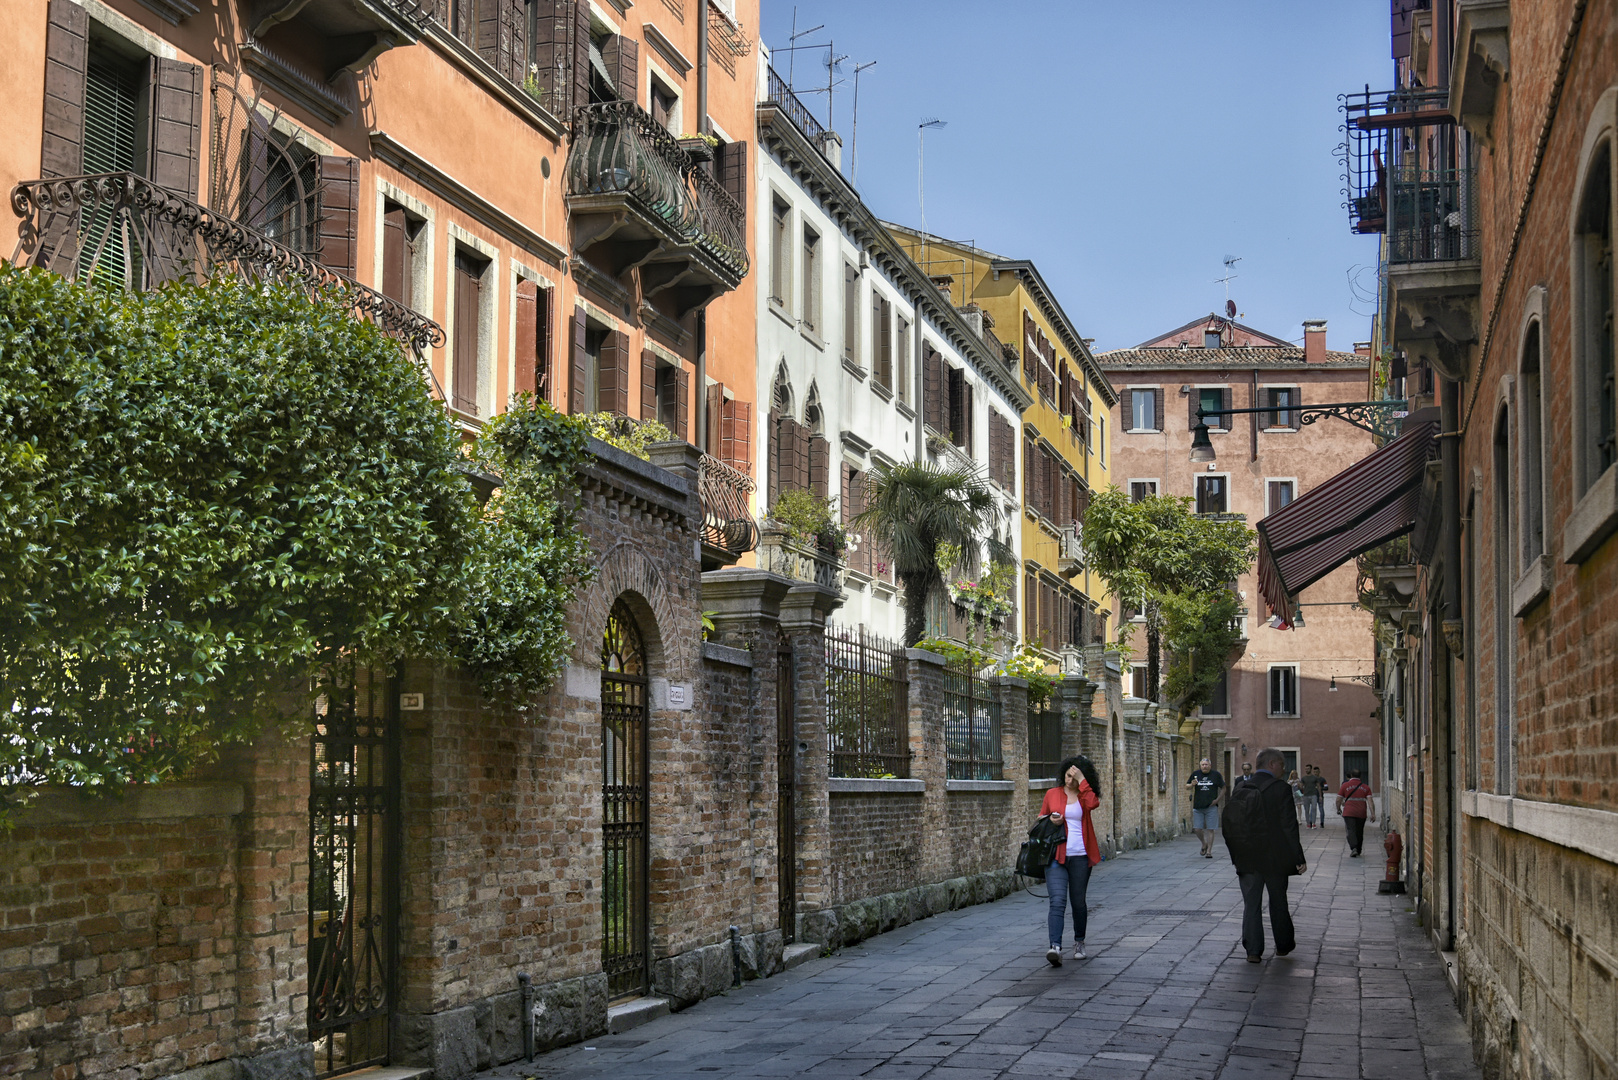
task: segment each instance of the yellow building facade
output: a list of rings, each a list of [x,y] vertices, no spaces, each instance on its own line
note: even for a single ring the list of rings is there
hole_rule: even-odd
[[[1104,581],[1084,568],[1079,552],[1079,525],[1091,493],[1110,484],[1109,459],[1117,397],[1090,350],[1031,261],[1006,258],[967,243],[943,239],[889,223],[892,234],[958,308],[983,317],[1033,402],[1023,415],[1016,453],[1021,484],[1023,573],[1019,599],[1021,640],[1045,651],[1054,661],[1064,647],[1088,644],[1106,636],[1110,602]]]

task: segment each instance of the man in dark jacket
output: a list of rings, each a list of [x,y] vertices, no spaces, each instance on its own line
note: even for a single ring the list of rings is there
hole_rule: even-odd
[[[1278,957],[1287,955],[1296,947],[1295,933],[1287,902],[1288,876],[1305,872],[1305,864],[1290,785],[1281,778],[1285,769],[1285,757],[1275,748],[1260,750],[1252,780],[1239,781],[1226,812],[1225,840],[1237,873],[1244,902],[1243,942],[1249,963],[1261,963],[1264,945],[1262,910],[1264,893],[1268,892],[1271,928]],[[1234,806],[1239,799],[1254,809],[1244,820]],[[1256,800],[1246,796],[1243,788],[1258,792]]]

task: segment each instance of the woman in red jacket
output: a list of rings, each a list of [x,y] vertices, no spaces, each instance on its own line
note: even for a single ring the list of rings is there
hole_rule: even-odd
[[[1065,839],[1059,843],[1046,875],[1050,903],[1048,921],[1050,946],[1046,956],[1052,966],[1062,966],[1061,944],[1065,906],[1071,902],[1075,940],[1074,959],[1085,959],[1084,942],[1087,926],[1087,889],[1091,868],[1102,860],[1091,816],[1100,802],[1100,786],[1097,772],[1088,758],[1081,755],[1064,760],[1059,773],[1064,779],[1063,787],[1047,790],[1040,814],[1066,826]]]

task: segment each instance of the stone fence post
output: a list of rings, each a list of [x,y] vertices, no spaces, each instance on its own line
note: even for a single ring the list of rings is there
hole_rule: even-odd
[[[798,940],[805,940],[801,925],[805,914],[821,911],[832,904],[829,862],[831,854],[825,636],[827,616],[842,604],[841,592],[825,585],[797,581],[781,603],[780,632],[792,655],[797,777],[795,792],[797,821],[795,874],[797,894]]]
[[[925,880],[936,881],[946,876],[950,861],[948,829],[943,826],[948,817],[946,782],[947,760],[944,730],[944,691],[943,680],[946,658],[926,650],[912,648],[907,650],[908,684],[908,722],[911,758],[910,778],[924,781],[924,827],[919,831],[922,854],[922,874]]]

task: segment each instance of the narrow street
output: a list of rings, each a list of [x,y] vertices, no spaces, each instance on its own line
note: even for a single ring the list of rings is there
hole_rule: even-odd
[[[1466,1033],[1436,954],[1421,938],[1406,897],[1378,895],[1382,832],[1370,827],[1363,859],[1348,859],[1339,818],[1328,829],[1303,832],[1310,868],[1290,889],[1300,944],[1293,955],[1249,966],[1240,947],[1240,897],[1227,856],[1201,860],[1191,836],[1102,864],[1092,878],[1088,960],[1053,969],[1044,961],[1046,900],[1026,894],[922,921],[632,1030],[501,1067],[484,1076],[564,1080],[594,1076],[676,1078],[801,1076],[957,1080],[1013,1076],[1143,1078],[1319,1077],[1388,1080],[1478,1077]]]

